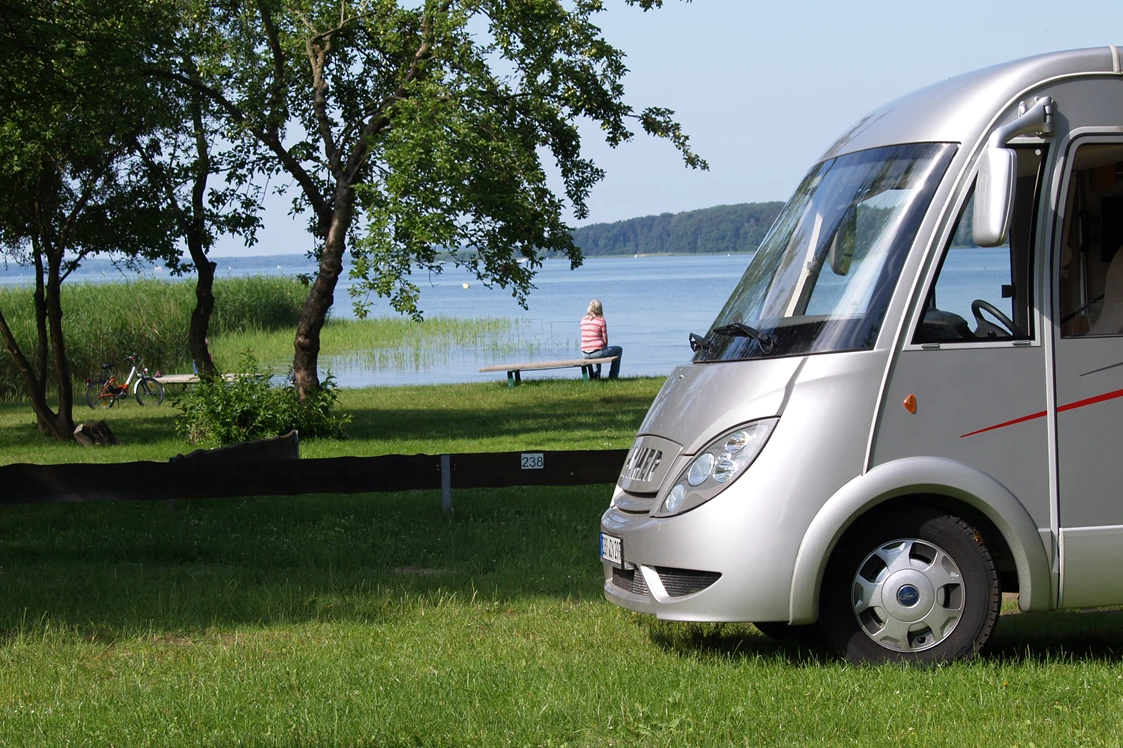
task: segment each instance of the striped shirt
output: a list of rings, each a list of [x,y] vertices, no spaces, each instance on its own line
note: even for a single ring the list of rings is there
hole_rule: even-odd
[[[607,347],[607,326],[604,317],[585,316],[581,321],[581,350],[586,353],[600,350]]]

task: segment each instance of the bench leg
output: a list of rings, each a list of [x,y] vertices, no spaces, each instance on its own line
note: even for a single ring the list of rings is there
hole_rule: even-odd
[[[590,378],[592,366],[590,365],[582,365],[581,368],[583,381],[587,382],[590,381]]]
[[[517,371],[507,371],[508,387],[513,388],[516,384]]]

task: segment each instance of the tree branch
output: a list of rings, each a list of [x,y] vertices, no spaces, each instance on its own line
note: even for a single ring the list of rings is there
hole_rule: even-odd
[[[327,57],[331,50],[331,36],[326,36],[327,41],[321,46],[316,40],[323,38],[323,35],[315,35],[306,41],[305,47],[313,75],[313,108],[318,130],[320,135],[332,174],[338,181],[343,176],[340,172],[340,156],[337,144],[332,133],[327,101],[328,87],[324,75]]]
[[[88,180],[84,180],[81,194],[77,195],[71,210],[65,219],[56,239],[57,249],[60,254],[64,251],[68,244],[70,235],[75,223],[96,193],[96,188],[110,167],[124,151],[126,147],[123,143],[104,157],[101,168],[94,171]]]
[[[451,0],[443,0],[433,12],[424,14],[421,30],[421,41],[403,81],[393,94],[381,100],[375,107],[357,143],[348,160],[346,171],[349,180],[355,181],[369,153],[369,140],[390,126],[390,122],[387,112],[393,104],[408,97],[407,84],[419,80],[424,73],[424,65],[432,58],[433,14],[445,14],[451,6]]]
[[[215,89],[191,77],[172,71],[150,67],[145,72],[150,75],[174,81],[186,86],[198,92],[222,108],[236,124],[244,128],[275,154],[284,168],[298,183],[318,217],[330,213],[330,207],[320,193],[312,177],[298,160],[283,146],[278,136],[252,124],[249,119],[240,108]]]
[[[269,103],[266,114],[267,128],[268,133],[279,141],[279,122],[284,120],[284,116],[277,116],[283,107],[284,95],[284,57],[277,30],[273,22],[270,10],[262,1],[258,0],[257,5],[272,57],[272,79],[269,89]]]
[[[60,273],[59,282],[60,284],[66,280],[72,272],[77,269],[81,262],[83,260],[90,254],[90,250],[87,249],[83,249],[76,254],[74,258],[64,263],[66,269],[63,273],[60,266]]]
[[[160,190],[164,193],[167,204],[171,207],[181,231],[185,230],[188,226],[187,217],[181,206],[172,186],[172,181],[164,168],[149,156],[137,139],[133,138],[132,147],[155,177]]]
[[[0,337],[3,341],[5,349],[23,376],[29,389],[29,394],[36,392],[38,388],[38,378],[30,363],[24,355],[13,335],[2,311],[0,311]]]
[[[308,30],[314,33],[305,41],[305,49],[313,74],[313,107],[318,129],[328,161],[329,168],[336,179],[353,180],[354,172],[350,169],[346,174],[341,171],[341,156],[338,142],[331,130],[331,122],[328,112],[328,97],[329,87],[324,77],[324,72],[328,57],[332,50],[334,36],[344,30],[347,26],[364,18],[368,14],[358,14],[349,18],[342,17],[345,11],[341,5],[341,20],[338,26],[322,32],[316,32],[312,25],[302,13],[298,17]]]

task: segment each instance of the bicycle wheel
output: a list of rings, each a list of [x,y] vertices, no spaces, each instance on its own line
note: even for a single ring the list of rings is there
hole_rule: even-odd
[[[164,386],[159,381],[152,377],[148,376],[143,376],[137,383],[135,387],[134,392],[138,405],[142,406],[146,404],[159,405],[163,403],[165,396]]]
[[[89,380],[86,390],[86,397],[87,403],[91,409],[107,409],[112,407],[116,401],[116,397],[110,392],[105,389],[107,380],[99,378]]]

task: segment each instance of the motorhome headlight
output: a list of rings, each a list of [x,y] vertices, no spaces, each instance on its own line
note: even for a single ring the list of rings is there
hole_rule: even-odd
[[[778,418],[768,418],[742,425],[716,439],[694,457],[671,485],[656,514],[664,516],[687,511],[711,499],[723,490],[751,465],[765,445],[777,422]]]
[[[710,476],[713,470],[714,465],[717,460],[715,456],[711,453],[705,453],[692,461],[687,476],[687,481],[690,486],[697,487],[706,481]]]
[[[713,472],[713,478],[716,483],[726,483],[734,477],[739,466],[733,461],[729,459],[720,459],[717,463]]]
[[[686,495],[686,489],[684,485],[680,483],[675,485],[663,503],[663,511],[670,513],[675,512],[681,505]]]

